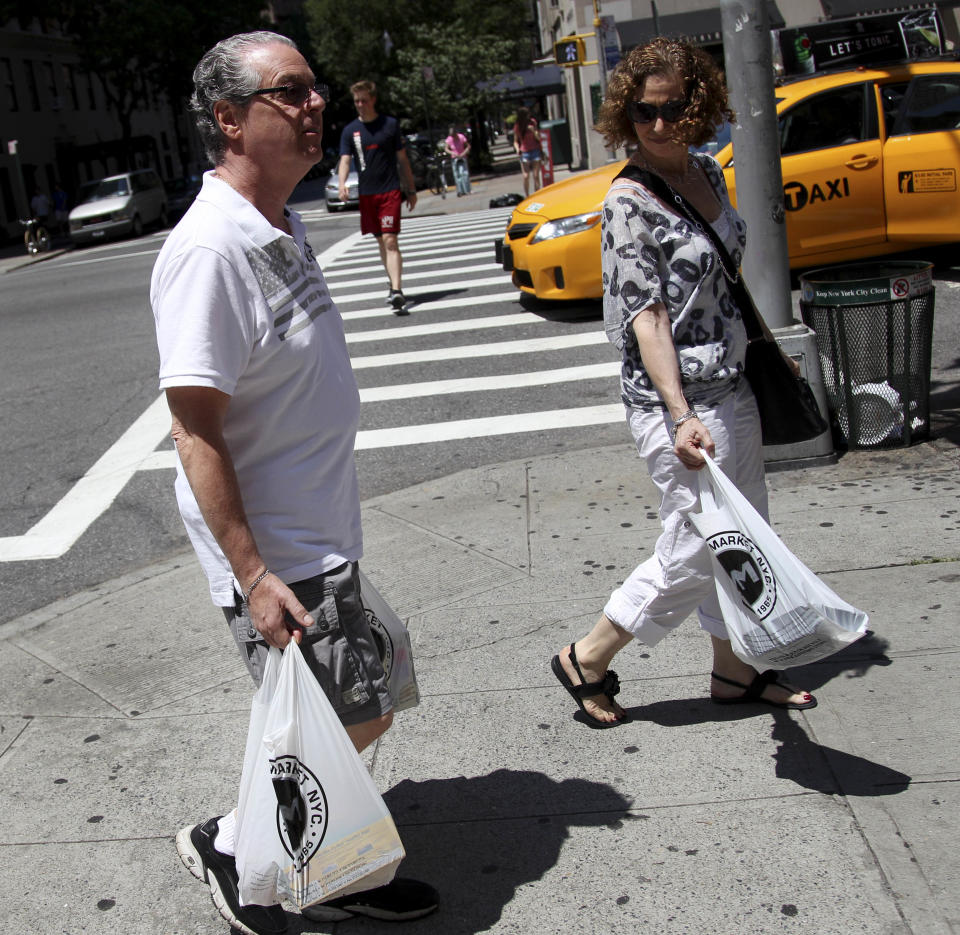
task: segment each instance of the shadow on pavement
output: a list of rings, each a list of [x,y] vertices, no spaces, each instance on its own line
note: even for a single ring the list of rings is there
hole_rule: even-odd
[[[868,630],[862,638],[820,663],[789,670],[787,677],[789,682],[814,693],[842,672],[846,672],[848,678],[863,677],[872,666],[889,666],[893,662],[886,654],[890,643]],[[687,726],[736,720],[771,713],[778,710],[762,703],[738,706],[717,706],[703,696],[682,699],[672,699],[626,709],[632,718],[638,721],[651,721],[665,727]]]
[[[847,678],[861,678],[874,666],[889,666],[894,663],[887,654],[889,647],[889,641],[879,636],[871,630],[867,630],[863,637],[826,659],[818,663],[790,670],[790,681],[814,692],[844,672]]]
[[[430,291],[419,291],[416,286],[412,291],[408,286],[404,293],[409,303],[411,310],[418,305],[434,301],[440,301],[458,296],[465,296],[469,290],[462,288],[437,289]]]
[[[776,711],[774,728],[771,737],[781,743],[775,756],[777,776],[794,781],[806,788],[827,794],[841,794],[851,796],[874,796],[898,794],[908,788],[912,777],[881,764],[819,744],[809,738],[801,725],[783,711]],[[822,662],[790,671],[791,681],[812,691],[820,689],[839,676],[862,679],[873,666],[890,666],[894,661],[887,655],[889,641],[868,630],[862,638]]]
[[[817,743],[809,738],[800,723],[793,720],[786,711],[773,710],[775,724],[770,737],[780,743],[774,756],[777,777],[790,780],[807,789],[830,795],[837,794],[860,797],[894,795],[906,791],[911,781],[910,776],[876,762]]]
[[[929,406],[932,438],[943,438],[955,445],[960,445],[960,384],[939,381],[934,378],[930,386]],[[951,368],[960,368],[960,358],[951,363]]]
[[[401,782],[383,796],[397,824],[409,856],[401,866],[401,875],[429,881],[441,894],[440,910],[415,924],[418,932],[464,935],[491,930],[519,888],[543,877],[556,863],[572,826],[619,827],[625,821],[640,818],[627,813],[631,803],[608,784],[580,779],[554,780],[539,772],[501,769],[484,776]],[[337,933],[396,931],[396,924],[379,924],[368,919],[338,923]],[[311,923],[300,917],[290,916],[291,933],[330,931],[330,924]]]
[[[853,796],[876,796],[897,794],[909,787],[911,777],[881,764],[819,744],[808,736],[801,723],[785,710],[773,708],[761,703],[730,707],[718,707],[704,697],[663,701],[626,709],[636,722],[650,721],[665,727],[678,727],[735,720],[763,715],[773,716],[774,722],[771,738],[780,743],[774,756],[777,777],[789,780],[807,789],[823,793]],[[811,691],[817,691],[842,673],[848,678],[862,678],[872,666],[889,666],[893,662],[887,655],[888,641],[869,631],[860,640],[821,663],[789,671],[789,681]]]
[[[576,322],[601,320],[603,315],[601,301],[597,299],[563,300],[542,300],[528,294],[520,292],[520,304],[528,312],[546,320],[556,322]]]

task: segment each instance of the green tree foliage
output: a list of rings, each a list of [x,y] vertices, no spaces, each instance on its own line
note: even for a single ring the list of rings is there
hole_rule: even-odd
[[[305,11],[317,69],[342,96],[351,83],[361,78],[371,78],[381,89],[381,98],[396,114],[421,123],[425,118],[422,67],[433,68],[434,81],[427,91],[430,111],[436,106],[438,119],[465,118],[484,99],[474,86],[507,70],[528,65],[532,51],[527,0],[368,0],[359,8],[338,0],[305,0]]]
[[[477,33],[465,24],[456,23],[422,29],[415,44],[398,49],[396,55],[400,67],[385,82],[392,106],[414,128],[426,127],[429,122],[436,128],[445,128],[447,124],[467,120],[493,100],[493,95],[482,84],[508,70],[516,60],[518,40],[501,37],[492,33]]]
[[[410,31],[407,8],[420,3],[398,3],[393,0],[369,0],[358,6],[338,0],[306,0],[304,7],[316,66],[327,81],[342,93],[356,80],[367,77],[379,84],[397,65],[390,52],[390,43],[403,42]]]

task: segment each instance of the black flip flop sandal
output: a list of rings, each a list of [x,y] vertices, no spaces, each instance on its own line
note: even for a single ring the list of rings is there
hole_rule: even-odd
[[[775,670],[768,670],[759,674],[747,685],[719,675],[715,672],[711,672],[711,677],[722,683],[744,689],[744,695],[728,698],[722,698],[711,695],[711,699],[715,704],[728,705],[756,703],[765,704],[776,708],[794,710],[804,710],[816,707],[818,703],[816,698],[812,694],[808,693],[810,700],[804,703],[784,702],[777,702],[762,697],[763,692],[769,685],[775,685],[789,691],[794,690],[789,686],[779,681],[780,673]]]
[[[629,720],[626,714],[611,722],[600,720],[588,712],[583,703],[583,699],[603,695],[613,704],[615,695],[621,690],[617,674],[612,670],[608,670],[603,679],[595,682],[587,682],[576,658],[575,644],[570,643],[570,660],[581,680],[581,684],[575,686],[563,668],[559,656],[555,655],[551,661],[551,669],[561,684],[576,702],[591,726],[598,728],[607,728],[617,726]]]

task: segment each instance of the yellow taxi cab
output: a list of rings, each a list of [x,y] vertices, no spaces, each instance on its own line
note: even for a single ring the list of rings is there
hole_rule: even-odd
[[[881,67],[862,67],[794,80],[776,87],[777,108],[790,268],[807,268],[960,240],[960,61],[940,59]],[[609,184],[625,163],[618,162],[568,178],[537,192],[516,207],[496,253],[519,289],[543,299],[597,298],[602,294],[600,263],[600,209]],[[714,153],[723,170],[733,202],[737,201],[733,146],[728,142]]]

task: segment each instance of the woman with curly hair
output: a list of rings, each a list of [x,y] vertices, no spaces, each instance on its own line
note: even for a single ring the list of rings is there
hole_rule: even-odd
[[[746,245],[745,224],[731,205],[720,167],[712,157],[689,149],[707,142],[724,120],[734,120],[720,71],[706,52],[678,41],[659,37],[627,54],[612,75],[596,126],[610,148],[634,142],[638,148],[610,187],[602,208],[603,311],[607,335],[622,353],[621,389],[628,425],[660,495],[662,532],[651,555],[613,592],[591,633],[553,656],[551,668],[593,727],[609,727],[627,720],[627,712],[615,700],[620,681],[609,667],[615,655],[634,638],[652,648],[696,609],[701,627],[711,636],[713,655],[710,696],[718,704],[759,702],[781,708],[803,709],[815,706],[816,698],[781,681],[774,671],[759,674],[733,654],[721,615],[707,547],[687,517],[699,508],[698,472],[705,465],[701,449],[712,456],[763,516],[768,515],[760,426],[755,400],[743,373],[747,336],[729,285]],[[727,271],[706,225],[712,229],[736,267]],[[683,201],[697,211],[683,211]]]

